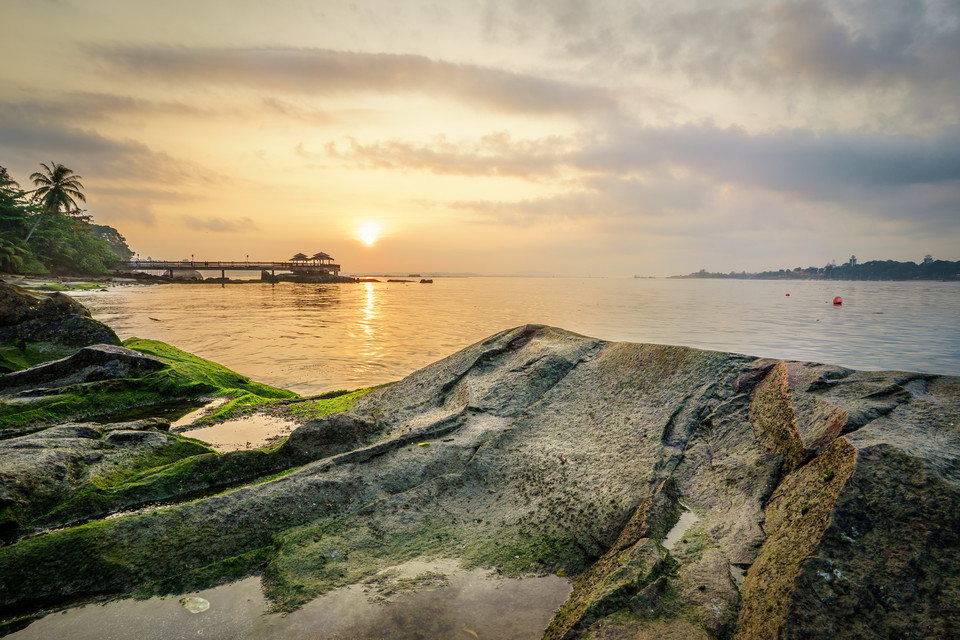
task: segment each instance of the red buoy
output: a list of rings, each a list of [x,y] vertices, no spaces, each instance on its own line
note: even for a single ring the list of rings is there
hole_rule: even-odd
[[[839,295],[833,299],[833,304],[837,306],[842,305],[842,299]]]

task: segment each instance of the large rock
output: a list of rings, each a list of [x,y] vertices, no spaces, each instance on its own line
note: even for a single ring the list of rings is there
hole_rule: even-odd
[[[69,315],[80,315],[89,317],[89,313],[82,305],[63,293],[58,292],[50,293],[33,292],[12,284],[0,282],[0,326],[12,326],[31,320],[64,316]]]
[[[281,454],[290,459],[292,463],[304,463],[360,448],[373,436],[381,431],[374,421],[361,418],[349,412],[344,412],[309,421],[294,431],[282,445]]]
[[[75,496],[78,491],[94,482],[101,486],[109,485],[119,474],[129,474],[146,465],[148,460],[175,452],[181,455],[204,453],[208,451],[205,447],[168,434],[169,422],[156,419],[147,419],[131,422],[106,424],[92,423],[73,423],[56,426],[34,433],[0,440],[0,507],[5,517],[0,518],[0,543],[6,535],[19,529],[21,525],[36,519]]]
[[[122,518],[36,538],[0,549],[0,607],[99,592],[126,592],[174,576],[206,576],[252,557],[277,608],[296,607],[324,590],[350,583],[418,556],[444,556],[514,574],[562,570],[573,576],[573,594],[546,631],[546,638],[951,638],[960,626],[960,378],[895,372],[864,372],[807,363],[780,362],[680,347],[605,342],[546,327],[526,326],[498,334],[360,399],[349,414],[317,420],[268,456],[299,467],[272,480],[135,518]]]
[[[28,364],[60,357],[80,347],[96,344],[120,345],[120,341],[116,334],[104,324],[91,318],[89,312],[82,304],[61,292],[47,293],[33,292],[11,284],[0,282],[0,372],[24,367]]]
[[[10,373],[0,377],[0,391],[6,394],[28,390],[33,392],[90,382],[137,377],[161,369],[167,366],[159,359],[121,346],[98,344],[80,349],[74,354],[62,359],[36,365],[30,368]]]

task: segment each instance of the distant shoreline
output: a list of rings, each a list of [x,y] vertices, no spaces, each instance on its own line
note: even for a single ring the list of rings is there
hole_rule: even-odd
[[[708,272],[704,269],[687,275],[669,276],[671,278],[728,279],[797,280],[861,281],[955,281],[960,280],[960,261],[934,260],[929,255],[921,263],[886,260],[877,260],[859,263],[853,258],[847,263],[840,266],[829,264],[824,267],[798,267],[794,269],[783,269],[750,273],[744,272]]]
[[[690,275],[667,276],[661,279],[670,279],[731,280],[780,281],[789,282],[803,282],[807,281],[818,282],[958,282],[960,278],[890,278],[886,279],[874,278],[836,278],[814,277],[774,277],[752,276],[705,276]]]

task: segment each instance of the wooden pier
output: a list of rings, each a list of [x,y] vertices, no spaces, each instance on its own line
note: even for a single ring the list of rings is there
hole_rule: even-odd
[[[290,271],[296,276],[338,276],[341,266],[330,261],[318,260],[274,261],[212,261],[190,260],[171,261],[167,260],[145,260],[135,259],[120,263],[116,268],[117,271],[167,271],[173,278],[176,271],[191,270],[221,270],[221,278],[225,278],[225,271],[250,270],[258,270],[275,276],[277,271]]]

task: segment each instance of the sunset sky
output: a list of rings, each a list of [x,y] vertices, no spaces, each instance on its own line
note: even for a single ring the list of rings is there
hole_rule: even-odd
[[[62,162],[82,176],[94,220],[118,228],[141,258],[284,259],[299,251],[331,253],[348,273],[415,272],[621,276],[821,266],[834,259],[960,259],[960,4],[957,0],[647,1],[560,0],[470,1],[4,0],[0,22],[0,162],[25,188],[40,162]]]

